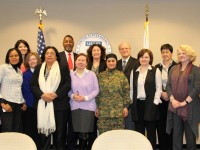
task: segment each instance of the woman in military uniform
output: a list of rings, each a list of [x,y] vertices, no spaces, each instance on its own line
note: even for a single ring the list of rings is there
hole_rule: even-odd
[[[118,57],[114,54],[108,54],[106,57],[106,63],[107,67],[106,71],[103,72],[99,74],[99,85],[100,91],[98,97],[97,95],[96,100],[97,106],[96,115],[99,119],[97,124],[99,131],[100,134],[107,131],[117,129],[124,129],[124,118],[127,117],[128,113],[128,108],[130,101],[130,93],[129,95],[130,90],[127,78],[126,77],[123,73],[123,72],[116,70],[117,58]]]

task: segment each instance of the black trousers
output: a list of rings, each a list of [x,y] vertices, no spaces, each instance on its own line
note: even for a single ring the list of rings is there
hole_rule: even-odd
[[[12,112],[2,112],[1,115],[2,128],[2,132],[22,132],[22,108],[21,110],[22,104],[20,104],[9,102],[4,100],[3,103],[8,104],[12,107]]]
[[[172,147],[172,138],[173,132],[172,132],[169,134],[166,133],[166,124],[167,116],[168,106],[168,102],[163,100],[161,105],[160,103],[159,106],[160,114],[161,116],[159,121],[158,119],[156,126],[157,124],[158,143],[159,141],[159,150],[173,150]]]
[[[66,134],[66,136],[65,136],[67,140],[67,150],[75,150],[77,145],[78,137],[77,133],[74,132],[72,123],[72,119],[71,110],[69,110],[71,109],[67,110],[67,118],[66,116],[67,120],[67,125],[66,123],[67,131],[65,132]]]
[[[94,129],[92,133],[89,133],[88,144],[88,145],[87,149],[90,150],[94,142],[97,137],[97,122],[98,118],[96,117],[95,117],[94,124]]]
[[[156,148],[156,121],[145,121],[144,118],[145,105],[145,101],[141,100],[137,100],[137,104],[138,116],[139,120],[137,121],[135,121],[135,127],[136,131],[140,132],[141,134],[145,135],[145,129],[146,131],[148,140],[149,140],[153,148],[153,150],[157,149]]]
[[[40,148],[41,142],[40,136],[39,136],[37,128],[37,110],[31,107],[27,107],[27,110],[23,112],[22,113],[22,125],[23,133],[26,134],[31,137],[37,146],[38,150]]]
[[[55,111],[54,112],[55,116],[56,130],[53,134],[46,137],[45,135],[41,134],[41,138],[42,144],[41,149],[44,150],[50,150],[52,146],[54,148],[52,149],[59,150],[65,150],[66,148],[65,149],[66,143],[66,134],[65,136],[66,130],[67,118],[68,114],[67,116],[68,111],[66,110],[57,110]],[[51,145],[51,142],[53,136],[53,145]]]

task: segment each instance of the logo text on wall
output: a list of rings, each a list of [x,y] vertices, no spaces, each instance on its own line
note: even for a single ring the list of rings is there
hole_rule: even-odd
[[[108,40],[102,35],[95,33],[92,33],[88,34],[84,36],[81,38],[76,46],[76,48],[75,52],[78,53],[85,53],[85,54],[87,53],[87,49],[92,45],[95,44],[99,44],[105,47],[106,49],[106,54],[112,53],[111,52],[111,46]]]

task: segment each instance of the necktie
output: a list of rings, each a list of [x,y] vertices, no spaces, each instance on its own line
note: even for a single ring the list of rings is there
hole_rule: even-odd
[[[73,70],[73,64],[70,52],[68,55],[68,65],[70,70]]]
[[[127,61],[123,60],[122,69],[123,72],[125,70],[126,62]]]

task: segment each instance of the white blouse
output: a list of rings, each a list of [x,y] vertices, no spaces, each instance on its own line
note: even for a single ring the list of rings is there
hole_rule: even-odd
[[[22,94],[22,90],[21,88],[23,80],[22,75],[22,73],[20,69],[18,67],[18,72],[16,72],[14,68],[13,68],[11,64],[2,64],[4,65],[0,65],[0,98],[2,98],[6,100],[7,101],[20,104],[24,102],[24,100]]]
[[[139,73],[137,87],[138,91],[137,89],[137,99],[145,100],[146,96],[145,90],[144,87],[145,82],[148,70],[150,70],[153,68],[149,65],[148,69],[147,71],[143,73],[140,70],[140,66],[136,71],[140,72]],[[162,82],[161,73],[159,69],[157,67],[156,72],[156,90],[154,98],[154,104],[158,105],[158,104],[163,102],[160,99],[162,91]],[[133,91],[134,93],[133,88],[133,70],[131,71],[130,80],[130,96],[132,102],[133,100]]]

